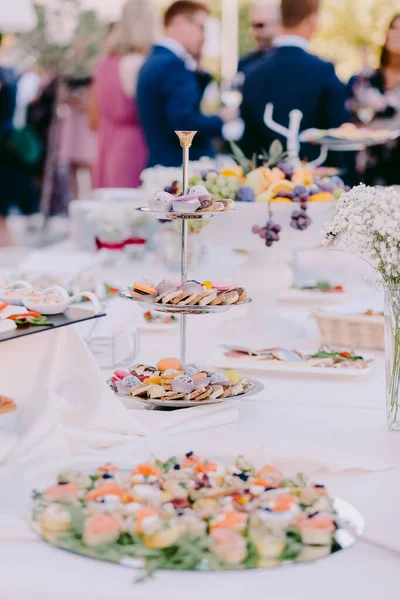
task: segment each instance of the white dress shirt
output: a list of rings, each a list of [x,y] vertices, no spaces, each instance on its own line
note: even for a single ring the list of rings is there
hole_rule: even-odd
[[[273,43],[274,47],[297,47],[302,49],[308,52],[309,46],[309,41],[304,38],[300,36],[294,35],[279,35],[274,39]]]
[[[189,70],[193,71],[197,71],[197,61],[188,53],[186,49],[181,43],[174,39],[166,36],[161,38],[157,41],[157,45],[166,48],[178,57],[184,61],[185,65]]]

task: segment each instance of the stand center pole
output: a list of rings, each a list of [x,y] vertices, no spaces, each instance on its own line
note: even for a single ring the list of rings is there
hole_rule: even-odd
[[[181,285],[184,285],[187,281],[188,241],[188,220],[183,219],[181,223]],[[182,314],[180,324],[180,357],[181,369],[184,370],[186,365],[187,326],[187,315]],[[189,148],[184,146],[183,151],[183,194],[186,194],[188,190]]]
[[[181,146],[183,150],[183,180],[182,191],[184,195],[188,192],[189,184],[189,150],[196,132],[192,131],[177,131],[176,133],[179,137]],[[188,222],[186,219],[182,219],[181,224],[181,285],[184,285],[187,281],[188,243]],[[180,358],[181,368],[184,372],[186,364],[187,324],[186,319],[187,315],[181,313],[180,320]]]

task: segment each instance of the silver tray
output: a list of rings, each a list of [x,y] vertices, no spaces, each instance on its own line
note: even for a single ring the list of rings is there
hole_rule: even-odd
[[[349,549],[357,543],[357,537],[363,534],[365,527],[365,520],[360,512],[348,502],[336,497],[334,500],[334,507],[337,513],[336,521],[339,527],[336,533],[336,539],[340,547],[334,552],[322,558],[315,560],[325,560],[337,552]],[[28,520],[32,529],[42,540],[56,548],[84,557],[104,562],[113,562],[90,553],[90,549],[86,550],[83,546],[81,551],[73,551],[67,548],[63,548],[57,541],[51,541],[43,537],[39,523],[33,520],[33,507],[28,513]],[[143,569],[143,559],[132,558],[127,556],[121,559],[118,563],[120,566],[132,569]],[[300,561],[285,561],[280,564],[270,568],[276,569],[290,565],[305,564]],[[216,571],[220,573],[227,571],[237,572],[237,569],[226,569],[223,571]],[[200,571],[192,571],[198,573]]]
[[[386,138],[380,140],[372,139],[366,139],[362,140],[339,138],[328,135],[318,138],[314,138],[308,139],[308,136],[300,135],[300,140],[302,143],[306,143],[323,146],[328,150],[335,151],[361,151],[368,147],[383,145],[390,141],[394,140],[400,137],[400,130],[394,130],[391,135]]]
[[[206,220],[218,215],[234,212],[235,209],[231,209],[224,211],[213,212],[195,213],[188,213],[164,212],[151,210],[149,207],[142,207],[135,209],[138,211],[149,215],[161,220]]]
[[[235,307],[246,305],[252,302],[252,299],[248,298],[242,302],[237,304],[212,306],[183,306],[168,304],[160,304],[149,301],[142,301],[133,297],[129,291],[130,290],[125,290],[120,293],[121,298],[137,302],[138,302],[139,306],[146,311],[151,310],[158,312],[173,314],[218,314],[226,312],[232,308]]]
[[[161,400],[146,399],[137,397],[133,397],[120,394],[115,394],[123,398],[128,398],[139,402],[149,408],[166,408],[174,409],[189,408],[195,406],[201,406],[206,405],[226,403],[259,394],[264,390],[264,385],[260,382],[254,379],[248,378],[244,378],[252,385],[251,389],[245,393],[239,395],[226,398],[211,400],[197,401]]]

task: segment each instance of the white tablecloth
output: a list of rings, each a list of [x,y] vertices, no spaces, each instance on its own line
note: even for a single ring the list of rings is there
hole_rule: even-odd
[[[260,395],[237,404],[240,414],[238,422],[210,430],[193,432],[161,438],[157,435],[135,440],[117,451],[128,457],[147,457],[150,452],[159,453],[207,449],[208,456],[222,447],[238,454],[260,442],[277,453],[291,446],[298,455],[311,453],[332,454],[336,449],[345,456],[371,457],[392,468],[368,472],[352,469],[335,474],[321,473],[320,478],[328,484],[332,493],[353,503],[365,517],[368,535],[392,544],[399,544],[398,503],[400,488],[400,435],[385,430],[384,354],[365,352],[375,358],[370,377],[358,380],[325,380],[272,375],[261,377],[266,389]],[[350,550],[330,557],[313,565],[264,571],[219,574],[159,573],[153,581],[134,587],[135,573],[123,568],[84,559],[51,548],[40,542],[25,539],[30,533],[17,520],[15,531],[21,541],[0,542],[0,597],[6,600],[33,600],[74,598],[88,600],[163,599],[170,600],[202,600],[206,597],[238,600],[244,597],[289,600],[335,600],[339,597],[357,600],[398,600],[398,586],[399,558],[360,543]],[[255,299],[249,318],[242,314],[236,320],[233,310],[223,318],[212,316],[189,319],[189,359],[205,362],[210,359],[216,344],[223,342],[269,343],[269,328],[277,335],[277,310],[274,299],[290,280],[282,265],[273,272],[260,263],[250,271],[244,268],[236,281],[248,282]],[[308,318],[309,310],[293,308],[279,310],[286,320],[282,325],[281,343],[307,350],[318,346],[318,335],[313,321]],[[0,512],[21,519],[28,504],[29,479],[7,472],[7,479],[0,480],[1,489]],[[176,354],[178,347],[178,333],[143,336],[140,360],[153,362],[158,356]],[[316,456],[312,468],[317,469],[320,456]],[[38,462],[38,479],[41,470]]]

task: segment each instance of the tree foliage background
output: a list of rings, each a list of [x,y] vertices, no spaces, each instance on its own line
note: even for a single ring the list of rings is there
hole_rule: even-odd
[[[323,0],[323,7],[321,19],[321,29],[312,44],[313,50],[319,55],[335,63],[340,77],[345,80],[363,67],[365,62],[374,67],[378,64],[380,48],[384,41],[388,23],[395,13],[400,11],[400,0]],[[23,49],[36,57],[40,65],[47,70],[79,75],[91,72],[101,50],[106,25],[100,21],[94,10],[83,10],[83,0],[47,0],[47,4],[52,6],[56,18],[58,10],[61,16],[68,12],[75,15],[76,24],[69,43],[58,42],[54,39],[50,40],[46,32],[46,20],[43,5],[37,5],[39,25],[35,31],[19,36]],[[239,42],[241,54],[250,51],[253,46],[249,26],[249,11],[253,0],[240,0],[240,21]],[[216,17],[221,15],[221,0],[205,0]],[[165,8],[172,0],[156,0],[161,8]],[[265,0],[275,4],[279,0]]]

